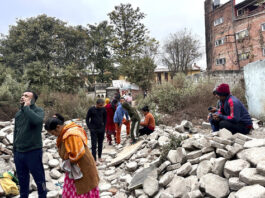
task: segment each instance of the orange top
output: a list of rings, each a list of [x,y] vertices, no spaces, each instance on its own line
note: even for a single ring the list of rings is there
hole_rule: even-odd
[[[85,153],[85,146],[87,146],[87,137],[85,132],[83,128],[73,122],[64,127],[61,134],[57,140],[57,144],[59,144],[64,141],[66,152],[68,156],[65,156],[65,159],[69,158],[72,163],[77,162]]]
[[[155,120],[152,114],[150,112],[145,115],[145,119],[144,122],[141,122],[140,125],[143,126],[147,127],[152,130],[154,130],[155,126]]]

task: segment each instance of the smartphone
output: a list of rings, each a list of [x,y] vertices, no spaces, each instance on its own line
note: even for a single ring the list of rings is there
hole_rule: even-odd
[[[35,100],[36,99],[32,98],[30,103],[31,105],[35,104]]]
[[[214,108],[212,107],[210,107],[209,106],[208,111],[210,111]]]

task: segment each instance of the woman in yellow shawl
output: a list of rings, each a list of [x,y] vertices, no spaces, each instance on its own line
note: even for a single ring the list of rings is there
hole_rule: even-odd
[[[69,166],[67,170],[64,182],[62,198],[99,198],[99,191],[98,187],[99,181],[98,173],[94,159],[87,146],[87,136],[85,130],[80,126],[73,122],[68,124],[64,124],[64,118],[59,114],[55,114],[53,117],[48,119],[45,124],[45,129],[51,134],[57,136],[57,146],[60,157],[61,157],[66,165],[70,160]],[[75,167],[73,173],[70,172]]]

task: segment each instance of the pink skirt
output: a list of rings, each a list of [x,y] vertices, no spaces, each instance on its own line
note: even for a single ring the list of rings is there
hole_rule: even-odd
[[[88,192],[84,194],[78,195],[76,192],[76,186],[75,188],[74,180],[69,178],[68,175],[68,173],[66,173],[64,181],[63,191],[62,196],[62,198],[99,198],[99,191],[98,187],[95,188]]]

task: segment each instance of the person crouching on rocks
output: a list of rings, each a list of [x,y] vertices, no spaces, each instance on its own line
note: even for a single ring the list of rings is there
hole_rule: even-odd
[[[155,120],[153,116],[149,111],[149,110],[148,106],[146,106],[142,108],[142,111],[145,117],[144,122],[142,122],[141,121],[140,126],[144,126],[139,131],[140,136],[145,135],[149,135],[154,131],[155,127]]]
[[[211,122],[211,125],[216,125],[214,126],[218,132],[219,129],[225,128],[230,131],[234,134],[237,133],[248,134],[252,128],[252,121],[250,116],[247,110],[241,102],[241,101],[234,96],[230,94],[230,89],[228,84],[221,84],[216,88],[216,93],[220,100],[220,108],[217,113],[213,114],[213,120],[216,122]]]
[[[57,146],[59,154],[63,161],[62,169],[66,172],[63,189],[62,197],[67,198],[67,197],[76,198],[99,198],[99,190],[98,186],[99,182],[99,178],[95,162],[93,157],[89,150],[87,145],[88,139],[85,130],[80,126],[73,122],[68,124],[64,124],[64,118],[60,114],[56,114],[47,120],[45,124],[45,129],[51,134],[57,136]]]

